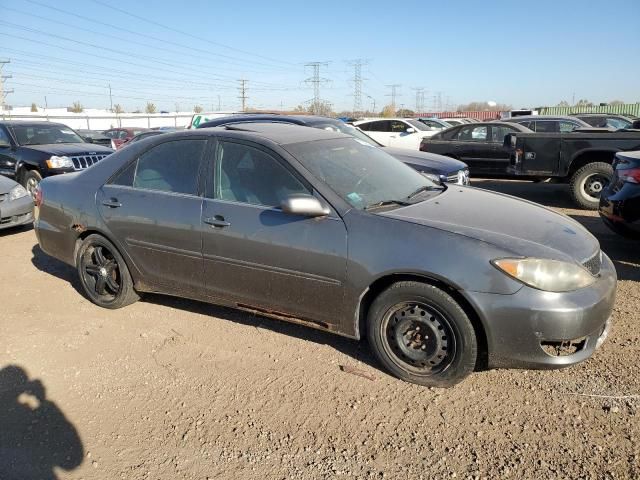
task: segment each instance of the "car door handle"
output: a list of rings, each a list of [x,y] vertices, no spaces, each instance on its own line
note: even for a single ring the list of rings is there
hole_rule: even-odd
[[[206,218],[204,219],[204,223],[211,225],[213,227],[218,227],[222,228],[227,227],[231,225],[230,222],[225,221],[224,217],[220,215],[215,215],[217,216]]]
[[[111,199],[103,201],[102,204],[107,207],[112,208],[118,208],[122,206],[123,205],[119,202],[118,202],[116,198],[111,198]]]

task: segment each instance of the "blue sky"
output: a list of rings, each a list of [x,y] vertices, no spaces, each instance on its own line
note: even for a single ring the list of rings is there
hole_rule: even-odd
[[[11,58],[3,73],[12,75],[6,86],[16,91],[7,98],[12,105],[44,104],[45,94],[49,106],[67,106],[77,99],[86,107],[109,107],[108,84],[112,87],[113,101],[128,109],[141,108],[150,100],[163,110],[191,110],[196,103],[208,110],[218,108],[218,95],[223,109],[236,110],[240,105],[237,79],[247,78],[250,108],[292,108],[312,98],[312,89],[303,81],[313,73],[304,63],[315,61],[329,62],[320,73],[331,81],[321,86],[321,96],[340,110],[353,107],[353,67],[346,62],[357,57],[369,60],[363,71],[363,105],[369,108],[375,98],[377,109],[390,101],[388,84],[401,84],[397,104],[415,107],[415,87],[426,88],[425,103],[429,110],[438,91],[443,105],[492,100],[518,107],[548,105],[583,97],[595,102],[618,100],[640,102],[640,0],[613,0],[602,2],[538,0],[534,2],[508,1],[341,1],[192,1],[52,0],[0,0],[0,58]]]

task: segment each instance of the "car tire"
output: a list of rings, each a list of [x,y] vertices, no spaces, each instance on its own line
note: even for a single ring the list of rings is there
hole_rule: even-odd
[[[450,387],[460,382],[475,369],[477,354],[477,342],[474,328],[463,308],[451,296],[441,289],[432,285],[413,281],[403,281],[394,284],[382,292],[372,303],[367,316],[367,335],[371,349],[382,365],[395,376],[406,381],[426,386],[437,387]]]
[[[41,174],[36,170],[27,170],[22,178],[22,184],[32,198],[35,198],[35,191],[37,187],[42,180]]]
[[[135,290],[129,270],[123,258],[113,244],[101,235],[93,234],[85,238],[78,249],[76,260],[79,278],[85,294],[93,303],[104,308],[113,309],[121,308],[135,302],[140,298]]]
[[[579,206],[584,209],[594,210],[598,209],[599,203],[599,196],[613,176],[613,169],[610,164],[603,162],[594,162],[583,166],[574,173],[570,180],[570,189],[573,200]]]

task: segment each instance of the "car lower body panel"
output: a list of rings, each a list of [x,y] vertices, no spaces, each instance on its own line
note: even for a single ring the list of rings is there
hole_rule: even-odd
[[[0,203],[0,230],[8,228],[15,227],[31,223],[33,220],[33,200],[29,195],[16,200],[10,201],[5,201]]]
[[[588,359],[607,335],[615,298],[617,279],[615,269],[610,259],[604,253],[599,279],[590,286],[575,291],[559,293],[546,292],[525,286],[512,295],[471,292],[463,292],[479,315],[486,330],[489,366],[493,368],[561,368]]]

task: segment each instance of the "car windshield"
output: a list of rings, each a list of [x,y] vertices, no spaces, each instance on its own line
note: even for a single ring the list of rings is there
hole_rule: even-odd
[[[292,144],[284,147],[296,158],[315,176],[324,182],[338,195],[353,207],[361,210],[390,205],[400,205],[424,200],[425,196],[433,195],[443,190],[443,188],[408,166],[383,151],[355,138],[349,139],[344,138]]]
[[[338,122],[332,123],[326,122],[328,123],[314,123],[309,125],[313,127],[346,134],[352,136],[373,146],[378,146],[376,147],[383,146],[367,135],[359,129],[351,125],[347,124],[343,122]]]
[[[416,129],[416,130],[421,131],[428,131],[429,129],[425,124],[417,120],[411,119],[404,119],[404,121],[408,123]]]
[[[85,141],[72,130],[66,126],[48,125],[20,125],[12,127],[17,140],[20,145],[38,145],[49,144],[72,143],[85,143]]]

